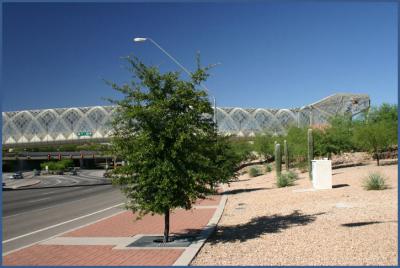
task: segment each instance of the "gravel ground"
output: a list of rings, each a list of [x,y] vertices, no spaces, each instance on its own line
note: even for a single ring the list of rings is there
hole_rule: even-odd
[[[307,173],[301,173],[294,187],[276,188],[274,172],[250,179],[247,174],[241,176],[239,181],[233,183],[227,188],[228,200],[217,230],[205,244],[190,265],[397,265],[398,238],[397,165],[378,167],[372,163],[365,166],[338,169],[333,171],[333,189],[327,190],[310,191],[312,186]],[[362,188],[362,180],[371,171],[381,172],[386,178],[390,188],[382,191],[367,191]]]

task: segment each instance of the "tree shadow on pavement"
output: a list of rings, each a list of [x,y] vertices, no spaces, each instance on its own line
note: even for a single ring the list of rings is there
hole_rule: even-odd
[[[231,195],[237,194],[245,192],[251,192],[255,191],[264,190],[270,189],[271,188],[260,187],[262,188],[257,188],[241,189],[237,189],[229,190],[219,193],[220,195],[224,194]]]
[[[332,185],[332,188],[339,188],[351,186],[348,184],[335,184],[337,185]]]
[[[341,224],[341,226],[348,227],[358,227],[367,225],[383,223],[382,221],[367,221],[363,222],[355,222],[351,223]]]
[[[250,180],[252,179],[232,179],[234,180],[229,180],[228,183],[239,182],[251,181]]]
[[[297,210],[294,210],[291,214],[285,215],[273,214],[275,215],[256,217],[247,223],[230,226],[218,226],[216,232],[210,237],[209,242],[210,244],[237,242],[238,241],[242,242],[259,237],[264,234],[271,233],[277,233],[289,228],[296,226],[304,226],[316,220],[317,216],[326,213],[318,213],[309,215],[307,214],[303,214]]]

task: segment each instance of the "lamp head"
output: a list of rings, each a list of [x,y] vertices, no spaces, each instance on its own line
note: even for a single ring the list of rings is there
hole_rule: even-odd
[[[147,38],[143,38],[139,37],[138,38],[134,38],[133,41],[136,42],[143,42],[147,40]]]

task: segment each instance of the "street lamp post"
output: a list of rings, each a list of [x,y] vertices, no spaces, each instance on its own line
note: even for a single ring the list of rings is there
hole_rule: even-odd
[[[186,68],[180,63],[170,54],[164,49],[156,42],[152,39],[150,38],[146,38],[138,37],[133,39],[134,42],[144,42],[148,40],[149,41],[162,51],[165,54],[174,62],[185,72],[186,72],[191,78],[193,74]],[[216,125],[217,127],[216,108],[216,99],[213,95],[209,94],[213,97],[214,111],[213,118]],[[203,84],[200,85],[208,92],[206,93],[210,93],[207,87]]]

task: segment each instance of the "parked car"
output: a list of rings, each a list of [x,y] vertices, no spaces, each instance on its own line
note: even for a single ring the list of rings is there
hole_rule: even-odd
[[[72,175],[78,175],[76,168],[75,170],[74,168],[71,172]]]
[[[10,176],[9,175],[9,179],[23,179],[23,175],[22,172],[18,171],[19,172],[16,172]]]
[[[34,176],[40,176],[41,175],[41,171],[39,170],[34,170]]]

